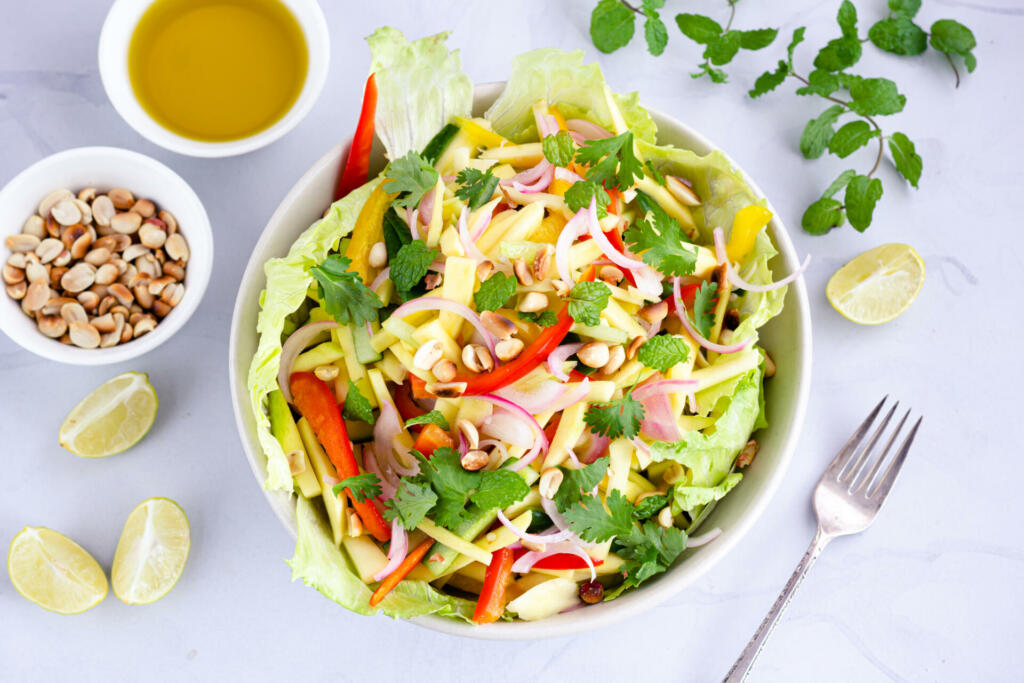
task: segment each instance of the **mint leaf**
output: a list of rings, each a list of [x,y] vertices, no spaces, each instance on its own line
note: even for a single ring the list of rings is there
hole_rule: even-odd
[[[822,197],[810,205],[805,211],[801,220],[801,224],[804,230],[810,234],[817,235],[823,235],[833,228],[842,224],[845,219],[842,203],[829,197]]]
[[[386,501],[383,516],[389,522],[397,518],[403,527],[408,530],[415,529],[438,502],[438,496],[420,476],[415,478],[402,478],[399,486],[393,498]]]
[[[484,510],[507,507],[525,498],[530,493],[530,488],[521,475],[508,469],[500,469],[491,471],[484,471],[475,491],[470,494],[470,501]]]
[[[606,474],[609,464],[609,459],[602,457],[590,464],[578,469],[571,469],[559,466],[563,474],[563,480],[553,498],[557,508],[561,512],[583,499],[585,495],[594,490]]]
[[[492,311],[502,307],[516,293],[517,281],[515,277],[496,272],[482,282],[479,288],[473,295],[474,302],[477,312]]]
[[[643,261],[665,275],[672,276],[686,275],[693,272],[697,262],[697,249],[691,246],[678,221],[667,213],[660,205],[643,192],[638,192],[636,199],[645,213],[631,224],[623,235],[624,241],[631,246],[632,251],[640,255]]]
[[[802,95],[818,95],[824,97],[830,95],[840,88],[840,80],[837,75],[825,70],[819,69],[815,69],[809,74],[807,85],[797,89],[795,94]]]
[[[633,505],[617,490],[613,490],[606,498],[607,511],[598,498],[588,495],[562,513],[568,523],[570,529],[585,541],[593,543],[605,541],[617,536],[628,536],[635,530],[633,519]]]
[[[923,166],[922,158],[916,153],[914,144],[904,133],[896,132],[889,137],[889,147],[896,169],[913,187],[917,188]]]
[[[628,44],[635,33],[634,13],[627,7],[617,0],[601,0],[591,13],[590,34],[594,44],[601,52],[610,53]]]
[[[663,373],[667,372],[671,368],[687,359],[689,354],[689,347],[683,338],[675,335],[656,335],[642,344],[636,357],[642,364]]]
[[[489,168],[485,171],[473,168],[466,168],[458,173],[455,180],[461,185],[454,193],[457,198],[467,201],[469,208],[474,211],[480,208],[491,199],[500,181]]]
[[[571,211],[576,212],[589,206],[592,199],[596,199],[597,212],[599,218],[607,215],[607,205],[612,201],[603,186],[592,180],[575,181],[566,191],[564,197],[567,206]]]
[[[730,30],[717,38],[707,45],[704,51],[703,56],[716,66],[720,66],[729,63],[735,56],[740,48],[741,42],[741,32],[734,30]]]
[[[779,86],[786,78],[790,72],[790,67],[785,60],[779,60],[777,69],[774,71],[768,71],[764,73],[756,79],[754,86],[748,93],[751,98],[755,98],[773,90]]]
[[[333,494],[337,496],[347,489],[354,499],[358,502],[364,502],[370,499],[379,497],[382,493],[382,489],[380,485],[380,480],[376,474],[370,473],[364,473],[355,475],[343,479],[332,487]]]
[[[708,45],[714,41],[724,32],[720,24],[708,17],[701,15],[686,13],[676,14],[675,20],[682,33],[692,40],[700,44]]]
[[[668,41],[668,35],[667,28],[654,8],[655,3],[659,8],[663,2],[660,4],[648,1],[643,3],[643,11],[646,19],[644,26],[645,39],[650,53],[655,56],[659,56],[663,53]]]
[[[568,307],[570,316],[575,320],[585,325],[593,327],[601,325],[600,313],[607,306],[612,290],[603,282],[591,281],[593,282],[580,282],[574,285],[570,291]]]
[[[843,70],[855,64],[860,58],[862,54],[862,47],[858,39],[854,36],[834,39],[828,42],[825,47],[820,50],[813,63],[816,68],[834,72]]]
[[[383,188],[390,193],[399,193],[400,195],[393,203],[398,206],[409,207],[417,205],[427,191],[433,189],[437,182],[439,176],[437,171],[421,156],[413,151],[409,151],[405,156],[391,161],[385,173],[386,181]]]
[[[857,39],[857,13],[856,9],[850,0],[844,0],[839,8],[837,16],[837,21],[842,31],[844,37],[849,38]]]
[[[869,40],[877,47],[885,51],[899,55],[917,55],[923,53],[927,48],[927,35],[924,30],[913,22],[909,17],[902,15],[897,15],[876,22],[870,29],[868,33]]]
[[[664,529],[654,521],[645,521],[640,528],[634,528],[629,535],[617,537],[613,545],[616,551],[625,561],[622,568],[624,578],[623,586],[636,587],[651,577],[667,570],[686,547],[687,535],[676,527]]]
[[[383,232],[384,240],[389,261],[396,255],[402,246],[412,241],[412,237],[407,223],[401,217],[400,218],[392,205],[384,215],[383,224]]]
[[[404,423],[407,430],[410,426],[432,424],[436,425],[447,431],[451,428],[448,421],[440,411],[435,409],[428,412],[422,415],[413,417],[409,419]]]
[[[740,31],[740,48],[747,50],[760,50],[770,45],[776,39],[779,29],[768,28],[754,30]]]
[[[568,131],[560,131],[556,134],[546,136],[542,141],[542,148],[544,156],[553,166],[566,167],[572,162],[575,152],[575,144]]]
[[[413,289],[427,274],[429,267],[438,256],[438,252],[428,247],[422,240],[415,240],[403,245],[390,263],[390,272],[389,276],[398,291],[407,292]]]
[[[668,496],[659,494],[648,496],[639,501],[634,504],[633,517],[636,520],[641,521],[649,518],[656,514],[670,502]]]
[[[714,320],[714,310],[716,305],[717,283],[710,281],[704,281],[695,293],[693,310],[695,326],[702,336],[708,337]]]
[[[892,13],[911,19],[917,14],[922,4],[921,0],[888,0],[888,7]]]
[[[643,178],[643,165],[634,155],[633,145],[634,141],[632,132],[627,132],[611,138],[589,140],[576,152],[576,162],[590,166],[586,174],[587,179],[606,187],[617,187],[624,190],[629,188],[633,183],[635,178]]]
[[[343,413],[344,418],[350,420],[359,420],[370,424],[371,426],[375,424],[375,418],[370,402],[360,391],[356,384],[350,378],[348,381],[348,391],[344,402]]]
[[[801,151],[805,158],[811,159],[820,157],[826,148],[830,139],[834,134],[833,123],[847,110],[841,105],[833,105],[827,109],[818,117],[808,122],[801,137],[800,144]]]
[[[884,78],[864,78],[852,84],[849,89],[852,100],[849,107],[854,111],[864,116],[887,115],[898,113],[904,109],[906,102],[906,97],[898,92],[896,84],[891,80]]]
[[[377,320],[378,315],[377,310],[383,307],[381,300],[363,283],[358,274],[346,271],[352,261],[338,254],[332,254],[326,258],[322,264],[310,268],[310,273],[318,283],[318,297],[323,303],[325,310],[336,321],[342,324],[363,324],[368,321]]]
[[[874,209],[877,202],[883,194],[882,182],[876,178],[869,178],[864,175],[856,175],[846,187],[844,202],[848,221],[853,227],[862,233],[870,225]]]
[[[804,39],[806,27],[801,26],[794,30],[794,32],[791,41],[787,47],[787,63],[791,71],[793,68],[793,64],[794,52],[796,48]]]
[[[632,388],[626,392],[622,398],[603,403],[596,403],[590,405],[584,415],[584,420],[594,433],[614,439],[624,435],[628,440],[638,435],[645,412],[642,404],[632,397]]]
[[[847,169],[841,173],[825,191],[822,196],[828,198],[833,197],[837,192],[845,187],[849,182],[853,178],[858,174],[852,169]]]
[[[845,124],[836,131],[829,141],[828,148],[831,153],[841,158],[845,158],[868,143],[871,139],[879,135],[880,131],[871,127],[866,120],[859,119]]]
[[[948,19],[943,19],[932,23],[931,30],[930,43],[933,48],[948,55],[955,54],[961,55],[964,59],[968,72],[972,72],[976,66],[976,59],[972,52],[976,45],[976,40],[970,29],[954,20]]]
[[[531,312],[518,312],[518,317],[523,320],[532,322],[542,327],[550,327],[558,324],[558,316],[554,311],[546,310],[539,313]]]

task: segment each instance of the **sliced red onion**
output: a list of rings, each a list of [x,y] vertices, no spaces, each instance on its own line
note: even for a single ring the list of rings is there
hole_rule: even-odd
[[[561,279],[571,287],[573,283],[569,255],[570,248],[577,238],[587,231],[587,215],[585,210],[580,209],[573,218],[565,224],[556,242],[555,253],[556,268]]]
[[[645,397],[656,394],[685,393],[691,392],[698,383],[696,380],[688,379],[668,379],[659,381],[649,382],[638,387],[632,391],[632,396],[641,402]]]
[[[557,121],[553,116],[535,112],[535,119],[538,130],[539,138],[542,140],[549,135],[554,135],[558,132],[559,128]]]
[[[445,271],[446,265],[445,261],[439,259],[433,262],[428,266],[428,270],[436,272],[443,274]]]
[[[468,210],[466,206],[463,209],[458,220],[457,227],[458,233],[465,255],[478,261],[486,260],[487,257],[482,253],[476,245],[468,230],[467,214]],[[489,223],[490,219],[489,217],[484,220],[485,227]]]
[[[402,422],[393,404],[389,401],[382,401],[380,407],[380,413],[374,426],[374,451],[377,456],[384,459],[394,472],[402,476],[411,476],[419,472],[418,463],[414,461],[411,467],[403,466],[394,453],[395,437],[403,431]]]
[[[419,209],[414,210],[410,207],[406,207],[406,219],[411,235],[414,240],[419,240],[420,238],[418,227],[418,213]],[[429,192],[426,194],[432,196],[433,192]]]
[[[592,197],[587,213],[588,220],[587,224],[590,234],[606,257],[618,266],[632,270],[641,269],[647,267],[642,261],[629,258],[618,251],[607,238],[601,228],[597,214],[596,205],[596,199]]]
[[[549,411],[558,412],[583,400],[588,394],[590,389],[589,384],[589,378],[585,378],[577,387],[563,395],[560,400],[550,407]]]
[[[716,260],[719,265],[728,263],[727,249],[725,243],[724,232],[721,227],[716,227],[713,231],[714,244],[715,248]]]
[[[467,320],[481,335],[493,358],[497,361],[494,347],[495,343],[494,338],[483,325],[478,315],[464,304],[439,297],[419,297],[399,306],[391,315],[400,319],[418,312],[436,310],[450,312],[460,316]]]
[[[611,132],[599,125],[590,121],[583,119],[568,119],[566,123],[568,130],[580,133],[586,139],[601,139],[613,137]]]
[[[332,489],[336,484],[340,483],[340,479],[325,474],[322,478],[322,484]]]
[[[388,553],[388,563],[377,573],[373,577],[375,581],[381,581],[397,569],[400,564],[405,560],[408,550],[408,535],[406,530],[401,526],[398,516],[391,523],[391,536],[390,545]]]
[[[610,444],[610,438],[603,436],[590,433],[590,437],[585,449],[579,454],[579,460],[584,464],[589,465],[596,461],[606,453]]]
[[[576,353],[584,345],[581,343],[570,343],[561,345],[555,348],[549,355],[546,361],[547,367],[553,376],[563,382],[567,382],[570,378],[564,371],[562,366],[568,357]]]
[[[631,269],[636,282],[636,288],[647,298],[655,301],[660,299],[663,291],[662,284],[663,277],[658,271],[646,265],[641,268]]]
[[[499,181],[500,186],[510,186],[514,187],[517,183],[521,185],[530,185],[539,181],[549,171],[553,172],[553,166],[545,158],[536,165],[517,174],[510,178]]]
[[[701,535],[687,538],[687,548],[693,548],[703,546],[713,541],[722,534],[722,530],[718,526]]]
[[[593,561],[587,553],[573,542],[563,542],[546,544],[546,550],[542,552],[532,551],[523,554],[513,565],[511,570],[516,573],[528,573],[534,565],[542,559],[553,555],[566,553],[576,555],[585,561],[591,573],[591,581],[596,580],[596,571]]]
[[[506,410],[499,410],[484,419],[479,430],[483,433],[520,448],[528,448],[534,443],[534,437],[529,425],[524,423],[518,414],[512,413]]]
[[[533,415],[541,414],[551,410],[551,406],[557,403],[569,389],[565,384],[548,379],[529,391],[521,391],[513,383],[493,392],[497,395],[520,405],[528,412]]]
[[[681,294],[680,277],[673,277],[673,290],[676,313],[687,333],[701,346],[709,350],[722,354],[735,353],[745,349],[753,342],[751,337],[735,344],[723,345],[711,342],[701,335],[690,320],[683,303]]]
[[[654,392],[644,397],[642,401],[644,408],[644,417],[641,424],[641,431],[649,438],[660,441],[677,441],[683,438],[678,427],[672,407],[666,393]]]
[[[645,444],[639,436],[629,439],[633,446],[646,455],[650,455],[650,450],[646,443]]]
[[[548,440],[542,428],[533,416],[520,406],[499,396],[492,394],[481,394],[473,397],[479,400],[484,400],[503,408],[519,416],[522,421],[527,423],[534,429],[535,437],[533,446],[522,458],[508,469],[518,471],[528,466],[542,452],[546,453],[549,446]]]
[[[462,431],[460,429],[459,434],[458,451],[462,457],[468,452],[468,444]]]
[[[577,147],[583,146],[585,144],[586,140],[585,136],[580,133],[576,131],[568,131],[570,136]]]
[[[543,544],[554,543],[569,539],[573,534],[568,531],[560,531],[555,533],[543,535],[532,534],[520,529],[513,524],[511,522],[500,508],[497,512],[497,517],[502,524],[521,540],[537,544]]]
[[[579,458],[576,454],[573,448],[567,448],[566,450],[569,461],[573,464],[574,468],[580,468],[582,465]]]
[[[435,194],[433,187],[424,194],[418,206],[419,215],[424,225],[428,225],[433,215],[435,196]]]
[[[729,263],[725,245],[724,234],[721,228],[715,228],[713,233],[718,263],[727,263],[727,276],[731,284],[737,288],[752,292],[761,293],[775,290],[786,285],[800,277],[807,269],[811,259],[810,254],[797,270],[778,281],[764,285],[751,283],[741,277],[731,263]]]
[[[288,403],[292,403],[293,399],[290,387],[290,375],[296,359],[315,337],[323,331],[337,327],[338,323],[334,321],[320,321],[306,324],[295,330],[282,345],[279,362],[279,368],[277,379],[282,394]]]
[[[639,320],[640,325],[644,330],[648,339],[652,338],[660,332],[663,323],[663,319],[659,319],[652,323],[649,323],[643,320]]]
[[[387,500],[393,498],[399,484],[399,480],[393,474],[390,470],[383,470],[378,463],[372,444],[366,444],[363,448],[363,461],[366,471],[376,475],[381,482],[382,493],[381,500]]]
[[[541,165],[546,165],[540,177],[528,184],[518,181],[513,177],[510,184],[513,189],[524,194],[533,194],[542,192],[549,187],[554,175],[554,166],[545,160]]]
[[[554,178],[564,181],[573,183],[585,180],[579,175],[562,167],[556,167],[554,170]]]

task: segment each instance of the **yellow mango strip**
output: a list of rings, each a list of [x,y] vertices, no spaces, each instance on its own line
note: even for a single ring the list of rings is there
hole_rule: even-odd
[[[369,257],[370,251],[374,244],[383,240],[383,217],[392,200],[397,196],[388,192],[383,189],[386,183],[382,183],[375,188],[362,208],[357,218],[345,256],[351,260],[349,271],[357,273],[365,284],[369,284],[375,275],[376,270],[369,265]]]
[[[510,143],[508,140],[499,134],[485,127],[476,121],[458,116],[452,118],[464,133],[465,132],[470,141],[474,146],[493,147],[501,147]]]

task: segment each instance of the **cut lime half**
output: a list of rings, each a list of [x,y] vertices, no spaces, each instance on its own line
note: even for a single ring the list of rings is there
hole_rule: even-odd
[[[48,610],[62,614],[74,614],[86,611],[103,600],[107,593],[108,585],[105,573],[95,559],[79,545],[60,533],[44,527],[26,527],[13,538],[9,549],[7,565],[10,579],[16,590],[28,600]]]
[[[892,243],[879,246],[862,253],[835,272],[827,284],[826,295],[831,304],[841,315],[858,324],[875,325],[891,321],[905,311],[915,299],[922,288],[925,276],[925,264],[915,250],[907,244]]]
[[[132,511],[127,520],[116,550],[111,573],[111,582],[115,595],[126,604],[149,604],[162,598],[173,588],[183,572],[190,551],[190,531],[188,519],[181,507],[170,499],[157,497],[145,500]]]
[[[111,379],[86,396],[69,414],[60,427],[59,440],[62,446],[76,455],[94,458],[105,457],[125,451],[143,438],[154,423],[158,407],[158,398],[146,374],[138,372],[126,372]]]

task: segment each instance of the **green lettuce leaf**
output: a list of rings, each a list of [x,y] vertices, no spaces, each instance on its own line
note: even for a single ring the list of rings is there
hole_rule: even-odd
[[[298,538],[294,556],[288,563],[293,573],[293,580],[300,579],[306,584],[345,608],[363,615],[382,614],[396,618],[410,618],[431,614],[455,618],[470,622],[476,604],[467,600],[442,594],[424,581],[405,579],[375,608],[368,605],[372,590],[357,577],[343,552],[333,543],[328,523],[303,496],[299,496],[297,506]]]
[[[532,106],[538,99],[545,99],[549,105],[557,105],[566,118],[585,118],[613,130],[612,114],[606,96],[606,82],[597,63],[583,64],[583,51],[568,52],[555,48],[543,48],[523,54],[513,59],[511,72],[505,89],[484,115],[496,131],[516,142],[524,142],[538,138]],[[638,96],[635,92],[628,95],[610,94],[636,139],[654,143],[657,129],[649,113],[638,104]]]
[[[691,431],[675,442],[655,442],[650,445],[652,461],[670,460],[682,464],[691,471],[690,477],[684,481],[685,485],[700,487],[712,487],[721,484],[732,469],[735,459],[746,444],[757,425],[761,414],[761,388],[762,370],[758,367],[746,373],[736,386],[724,411],[711,426],[702,431]]]
[[[378,97],[375,119],[375,132],[383,144],[389,159],[397,159],[412,151],[419,153],[442,127],[454,116],[470,116],[473,99],[473,84],[463,71],[458,51],[449,51],[445,44],[448,34],[444,32],[411,42],[398,30],[390,27],[381,27],[367,38],[372,58],[371,70],[375,75]]]
[[[679,483],[673,487],[672,500],[672,513],[678,515],[683,512],[692,512],[703,506],[721,499],[741,480],[743,475],[739,473],[730,473],[718,484],[714,486],[696,486]]]
[[[292,491],[293,483],[286,457],[277,439],[272,435],[266,410],[267,396],[278,387],[277,380],[283,336],[289,317],[303,306],[313,279],[309,271],[310,267],[320,264],[331,250],[336,248],[340,240],[352,231],[359,213],[373,189],[382,181],[377,178],[333,204],[328,213],[299,236],[285,257],[268,260],[264,267],[267,285],[260,298],[261,310],[256,324],[260,340],[249,369],[248,378],[252,409],[256,422],[258,439],[267,459],[266,489]]]

